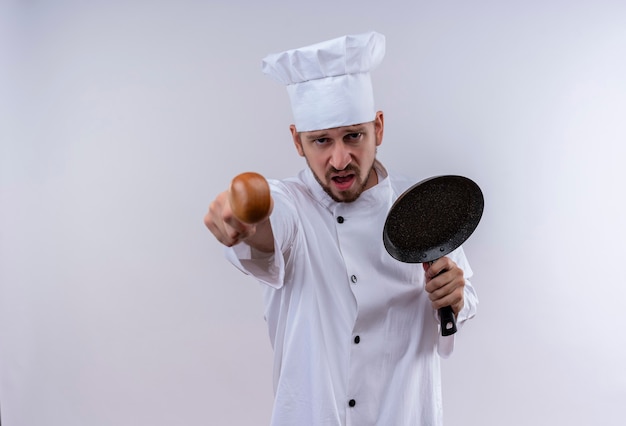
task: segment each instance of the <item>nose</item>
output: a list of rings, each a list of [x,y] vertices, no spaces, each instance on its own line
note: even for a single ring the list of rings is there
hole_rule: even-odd
[[[331,154],[330,163],[331,166],[338,170],[342,170],[346,168],[350,164],[352,159],[350,151],[347,148],[344,143],[341,142],[333,144],[333,150]]]

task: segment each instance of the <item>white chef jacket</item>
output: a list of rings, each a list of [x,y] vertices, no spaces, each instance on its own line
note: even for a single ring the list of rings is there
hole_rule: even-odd
[[[447,357],[452,352],[454,336],[440,337],[437,316],[424,289],[425,280],[422,265],[398,262],[385,251],[382,238],[383,228],[387,213],[398,196],[415,181],[389,176],[382,165],[376,162],[379,183],[366,191],[353,203],[336,203],[325,193],[308,168],[293,178],[281,181],[269,180],[275,207],[270,217],[275,243],[275,254],[270,257],[257,256],[245,243],[226,250],[228,259],[245,273],[253,275],[264,285],[265,315],[274,352],[274,381],[275,399],[272,420],[272,426],[421,426],[442,425],[442,403],[439,356]],[[457,320],[457,327],[476,313],[477,298],[470,281],[471,269],[461,248],[449,255],[465,273],[465,305]]]

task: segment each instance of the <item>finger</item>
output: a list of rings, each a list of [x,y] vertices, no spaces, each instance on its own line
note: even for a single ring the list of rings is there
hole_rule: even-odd
[[[424,266],[425,271],[428,279],[431,279],[444,272],[444,271],[453,269],[458,266],[449,258],[447,257],[442,257],[432,262],[428,267]],[[426,265],[425,263],[422,265]]]
[[[449,283],[429,294],[429,297],[434,308],[438,309],[445,306],[452,306],[454,310],[458,312],[464,303],[464,280],[456,280]]]
[[[452,309],[455,315],[457,315],[460,313],[464,306],[464,300],[462,297],[458,302],[454,302],[442,301],[441,303],[437,302],[438,303],[432,303],[432,306],[434,310],[438,310],[444,307],[450,306]]]
[[[450,306],[454,308],[452,309],[456,312],[460,311],[464,303],[463,292],[455,292],[433,301],[431,301],[431,304],[434,309],[439,309],[443,307]]]
[[[233,218],[225,195],[222,193],[210,204],[208,213],[204,216],[204,224],[220,243],[230,247],[236,244],[254,234],[255,229],[240,222]]]
[[[246,223],[237,218],[234,213],[228,197],[226,193],[224,193],[220,211],[221,219],[225,225],[225,229],[229,235],[234,236],[234,232],[242,235],[242,239],[247,237],[253,234],[256,226],[253,224]]]
[[[426,290],[431,292],[451,281],[460,277],[463,277],[463,272],[453,261],[448,258],[441,258],[436,261],[425,271],[426,283]]]
[[[211,232],[218,241],[226,246],[230,247],[234,245],[239,242],[238,233],[230,230],[226,228],[225,224],[222,221],[221,226],[218,222],[214,222],[210,217],[209,219],[205,220],[205,223],[210,232]]]
[[[237,228],[233,227],[230,224],[226,223],[224,225],[224,233],[230,246],[237,244],[253,236],[256,232],[256,226],[249,226],[241,228],[241,227]]]
[[[447,271],[439,275],[426,283],[425,290],[429,293],[429,297],[432,301],[440,299],[454,292],[459,288],[463,289],[465,282],[462,272],[457,268],[451,271]]]
[[[462,298],[461,301],[460,301],[453,305],[451,305],[454,313],[457,315],[460,313],[464,306],[464,298]]]
[[[210,205],[208,211],[204,217],[204,223],[207,229],[215,236],[218,241],[222,242],[224,233],[223,226],[220,226],[219,213],[220,209],[215,200]]]
[[[226,227],[240,234],[248,234],[255,229],[255,225],[246,224],[235,217],[230,210],[224,209],[223,214],[223,221]]]
[[[443,287],[444,287],[459,277],[454,271],[444,271],[432,278],[426,279],[425,290],[429,293],[441,292]]]
[[[452,311],[456,314],[458,314],[464,305],[464,301],[462,300],[455,301],[456,299],[449,298],[447,301],[443,299],[435,302],[431,302],[432,309],[436,311],[440,310],[442,308],[447,307],[451,307]]]

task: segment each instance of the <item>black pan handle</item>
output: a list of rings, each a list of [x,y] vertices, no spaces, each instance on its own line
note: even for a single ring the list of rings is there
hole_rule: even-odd
[[[441,324],[441,332],[442,336],[446,336],[453,335],[457,330],[455,316],[451,306],[446,306],[438,310],[439,315]]]
[[[455,315],[451,306],[447,306],[439,309],[438,311],[441,327],[441,332],[442,336],[447,336],[455,334],[457,331]],[[442,274],[446,270],[441,270],[438,275]],[[431,266],[434,261],[430,261],[429,263]]]

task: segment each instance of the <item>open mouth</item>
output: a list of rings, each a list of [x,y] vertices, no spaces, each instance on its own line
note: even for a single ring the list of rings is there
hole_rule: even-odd
[[[335,186],[338,190],[343,191],[349,189],[352,185],[356,178],[357,177],[353,174],[349,174],[351,175],[341,176],[335,176],[331,178],[331,179]]]

